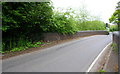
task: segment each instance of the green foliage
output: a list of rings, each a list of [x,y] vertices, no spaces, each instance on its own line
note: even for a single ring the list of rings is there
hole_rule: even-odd
[[[103,22],[96,20],[92,20],[91,21],[90,16],[86,10],[86,9],[81,10],[79,14],[79,15],[75,13],[75,11],[70,8],[63,12],[55,11],[53,11],[53,8],[50,2],[3,2],[2,5],[2,13],[3,11],[2,18],[2,24],[3,24],[1,29],[2,29],[3,36],[2,43],[2,47],[3,53],[6,51],[11,51],[11,52],[24,50],[28,48],[34,47],[38,47],[40,43],[41,44],[43,43],[39,42],[37,42],[41,40],[41,33],[46,32],[55,32],[63,34],[73,34],[78,31],[87,30],[105,30],[105,25]]]
[[[110,31],[113,32],[114,31],[118,31],[118,25],[111,25],[110,27]]]
[[[101,21],[96,20],[94,21],[89,21],[83,22],[78,24],[78,27],[80,31],[85,30],[105,30],[106,28],[105,27],[105,23]]]
[[[106,72],[106,71],[102,69],[98,72]]]
[[[13,47],[11,50],[7,51],[4,52],[4,51],[1,53],[10,52],[8,51],[12,52],[25,50],[29,48],[38,47],[40,47],[41,44],[43,44],[43,42],[37,42],[33,43],[31,42],[27,42],[26,45],[25,45],[20,42],[24,42],[23,43],[27,41],[25,40],[23,41],[19,41],[19,46]],[[12,43],[14,43],[13,41]],[[13,46],[12,44],[11,46]]]
[[[39,28],[39,29],[48,24],[49,24],[50,20],[49,19],[51,18],[52,14],[52,7],[51,7],[49,2],[12,2],[14,3],[8,2],[6,2],[2,4],[3,6],[2,10],[3,14],[2,13],[3,21],[3,27],[2,25],[3,31],[6,31],[10,29],[19,28],[26,29],[31,28],[33,28],[29,30],[35,29],[38,28]]]
[[[112,23],[116,23],[116,24],[120,23],[119,18],[120,20],[120,9],[117,9],[118,8],[120,8],[119,4],[118,6],[116,6],[116,9],[115,11],[109,19],[109,22]],[[119,3],[120,3],[120,1],[118,2]]]
[[[39,41],[41,37],[40,37],[42,32],[44,32],[44,27],[46,27],[46,29],[49,24],[50,24],[51,20],[50,20],[53,13],[52,8],[53,8],[50,3],[51,2],[2,2],[2,34],[3,32],[2,38],[3,36],[2,43],[2,47],[3,51],[8,51],[25,50],[23,49],[27,46],[28,47],[37,47],[37,43],[36,45],[31,45],[29,44],[34,44],[34,42]]]
[[[73,34],[77,31],[78,31],[76,22],[74,18],[73,19],[73,15],[69,14],[71,13],[70,10],[67,11],[63,13],[64,12],[55,12],[53,16],[52,23],[50,27],[51,27],[50,30],[50,31],[55,32],[61,33],[64,34]]]
[[[52,17],[52,18],[51,22],[52,21],[51,25],[48,26],[51,28],[47,29],[49,33],[50,32],[56,32],[64,34],[73,34],[78,31],[89,30],[105,30],[106,28],[105,27],[105,23],[101,21],[97,20],[88,21],[91,20],[87,18],[91,15],[87,14],[87,10],[86,12],[85,10],[80,13],[79,14],[81,15],[76,14],[73,9],[70,8],[65,11],[67,12],[63,11],[65,12],[60,11],[62,12],[58,11],[54,11],[54,13]],[[91,17],[92,19],[95,17]]]
[[[116,43],[112,43],[112,45],[111,45],[113,49],[113,51],[117,52],[118,54],[118,47]]]
[[[112,23],[118,23],[118,15],[119,11],[117,9],[109,19],[110,23],[114,22]]]

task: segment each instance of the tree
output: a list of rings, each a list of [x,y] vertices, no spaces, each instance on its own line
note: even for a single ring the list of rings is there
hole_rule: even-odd
[[[120,2],[119,0],[118,5],[117,7],[116,5],[116,10],[115,11],[109,19],[109,22],[112,23],[117,23],[115,24],[119,23],[120,15],[120,5],[119,7]]]
[[[52,8],[54,7],[52,7],[50,2],[2,2],[2,30],[3,36],[2,34],[3,39],[2,37],[3,42],[1,43],[3,43],[3,47],[6,49],[10,49],[14,47],[14,46],[18,46],[19,45],[19,41],[28,41],[28,40],[33,42],[39,38],[40,40],[40,33],[45,31],[46,27],[47,29],[49,24],[50,24],[52,15],[53,15],[53,11]],[[26,42],[21,42],[22,44],[26,45]]]
[[[57,10],[58,11],[54,11],[54,14],[52,18],[52,25],[51,23],[50,27],[49,31],[54,32],[60,33],[63,34],[74,34],[77,30],[78,32],[76,21],[73,15],[74,13],[72,9],[70,8],[71,9],[66,9],[68,10],[64,12],[60,12]]]
[[[118,25],[118,29],[116,30],[120,30],[120,0],[117,4],[119,5],[117,7],[116,5],[116,10],[115,11],[109,19],[109,22],[112,23],[117,24]]]

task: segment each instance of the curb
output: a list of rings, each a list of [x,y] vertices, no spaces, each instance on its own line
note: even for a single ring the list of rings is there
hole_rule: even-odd
[[[106,70],[110,57],[112,50],[111,46],[110,49],[110,50],[108,54],[108,57],[103,68],[103,70]]]
[[[106,58],[105,59],[106,56],[104,55],[109,54],[107,53],[111,50],[109,49],[111,44],[113,43],[111,41],[99,54],[92,63],[86,72],[98,72],[100,69],[102,65],[104,65],[103,59],[105,62]]]

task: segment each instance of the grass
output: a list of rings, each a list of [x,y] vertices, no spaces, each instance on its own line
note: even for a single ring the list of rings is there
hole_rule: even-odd
[[[40,47],[40,44],[43,44],[43,42],[37,42],[33,44],[29,42],[28,42],[26,46],[14,48],[11,50],[10,51],[12,52],[25,50],[29,48],[38,47]]]
[[[102,69],[100,70],[98,71],[100,72],[106,72],[106,71]]]
[[[112,43],[111,47],[112,47],[114,52],[118,53],[118,47],[116,43]]]
[[[18,40],[20,41],[15,41],[9,40],[11,41],[7,44],[9,45],[5,45],[3,42],[2,47],[3,51],[0,51],[0,53],[4,53],[13,52],[27,50],[25,49],[31,48],[40,47],[41,44],[43,44],[43,42],[37,42],[31,43],[33,42],[28,40],[22,39]],[[9,50],[5,50],[5,46],[8,46],[6,47],[10,49]]]

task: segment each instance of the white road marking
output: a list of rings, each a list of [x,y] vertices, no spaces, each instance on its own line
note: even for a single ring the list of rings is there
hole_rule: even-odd
[[[90,72],[90,71],[99,58],[105,50],[111,43],[112,45],[112,42],[110,42],[100,53],[97,57],[92,63],[86,72]]]

